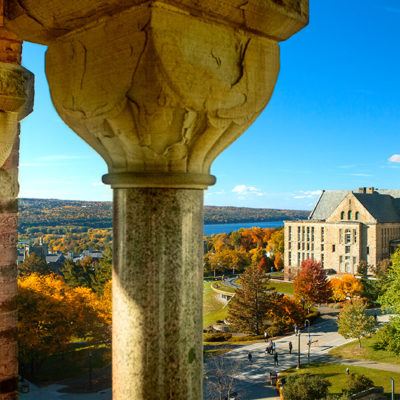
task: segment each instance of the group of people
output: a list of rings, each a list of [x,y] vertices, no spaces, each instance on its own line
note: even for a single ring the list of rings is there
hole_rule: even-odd
[[[272,355],[273,355],[274,361],[274,366],[279,366],[279,358],[278,353],[276,350],[276,343],[271,340],[270,340],[265,350],[266,353]],[[288,346],[289,350],[289,354],[292,354],[293,346],[292,342],[290,341],[289,340]],[[248,355],[248,359],[251,364],[252,361],[252,357],[253,359],[251,352],[249,352]]]

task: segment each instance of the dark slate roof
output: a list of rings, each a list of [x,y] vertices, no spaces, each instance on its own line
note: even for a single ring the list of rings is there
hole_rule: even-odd
[[[326,191],[324,190],[321,195],[314,209],[311,213],[309,217],[310,220],[326,220],[333,212],[350,191],[344,191],[346,190],[338,191]]]
[[[392,196],[385,194],[381,194],[377,192],[372,193],[374,194],[360,193],[353,193],[354,195],[373,217],[379,222],[383,223],[396,222],[400,222],[400,216],[399,209],[396,207],[395,200]]]
[[[339,205],[348,194],[353,193],[354,195],[374,218],[379,222],[383,223],[394,222],[400,222],[400,190],[386,190],[376,189],[374,193],[360,193],[357,191],[350,191],[346,190],[338,191],[323,191],[314,209],[311,213],[309,217],[310,220],[326,220]]]

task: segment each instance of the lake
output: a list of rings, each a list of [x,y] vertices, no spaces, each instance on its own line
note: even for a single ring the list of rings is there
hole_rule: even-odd
[[[283,221],[271,221],[267,222],[249,222],[218,224],[204,224],[204,235],[208,236],[209,235],[220,233],[229,233],[233,231],[239,230],[241,228],[249,228],[253,227],[268,228],[278,228],[283,227]]]

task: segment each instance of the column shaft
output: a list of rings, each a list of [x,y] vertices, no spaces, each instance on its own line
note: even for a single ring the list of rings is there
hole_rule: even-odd
[[[203,225],[203,191],[184,189],[131,188],[114,190],[114,250],[113,295],[113,400],[158,400],[169,399],[180,400],[202,400],[202,307],[203,249],[202,245]]]
[[[18,151],[19,145],[17,136],[15,144],[10,156],[3,166],[0,167],[0,400],[7,400],[16,399],[17,379],[18,373],[17,340],[16,332],[17,324],[17,313],[16,306],[17,284],[16,248],[17,238],[17,212],[18,208],[17,204],[18,182]]]

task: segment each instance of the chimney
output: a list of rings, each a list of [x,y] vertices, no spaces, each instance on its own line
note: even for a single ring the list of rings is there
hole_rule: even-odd
[[[365,187],[360,187],[359,189],[359,193],[365,193],[363,194],[367,193],[367,188]]]
[[[375,188],[374,187],[370,187],[368,188],[366,193],[371,194],[373,194],[375,192]]]

